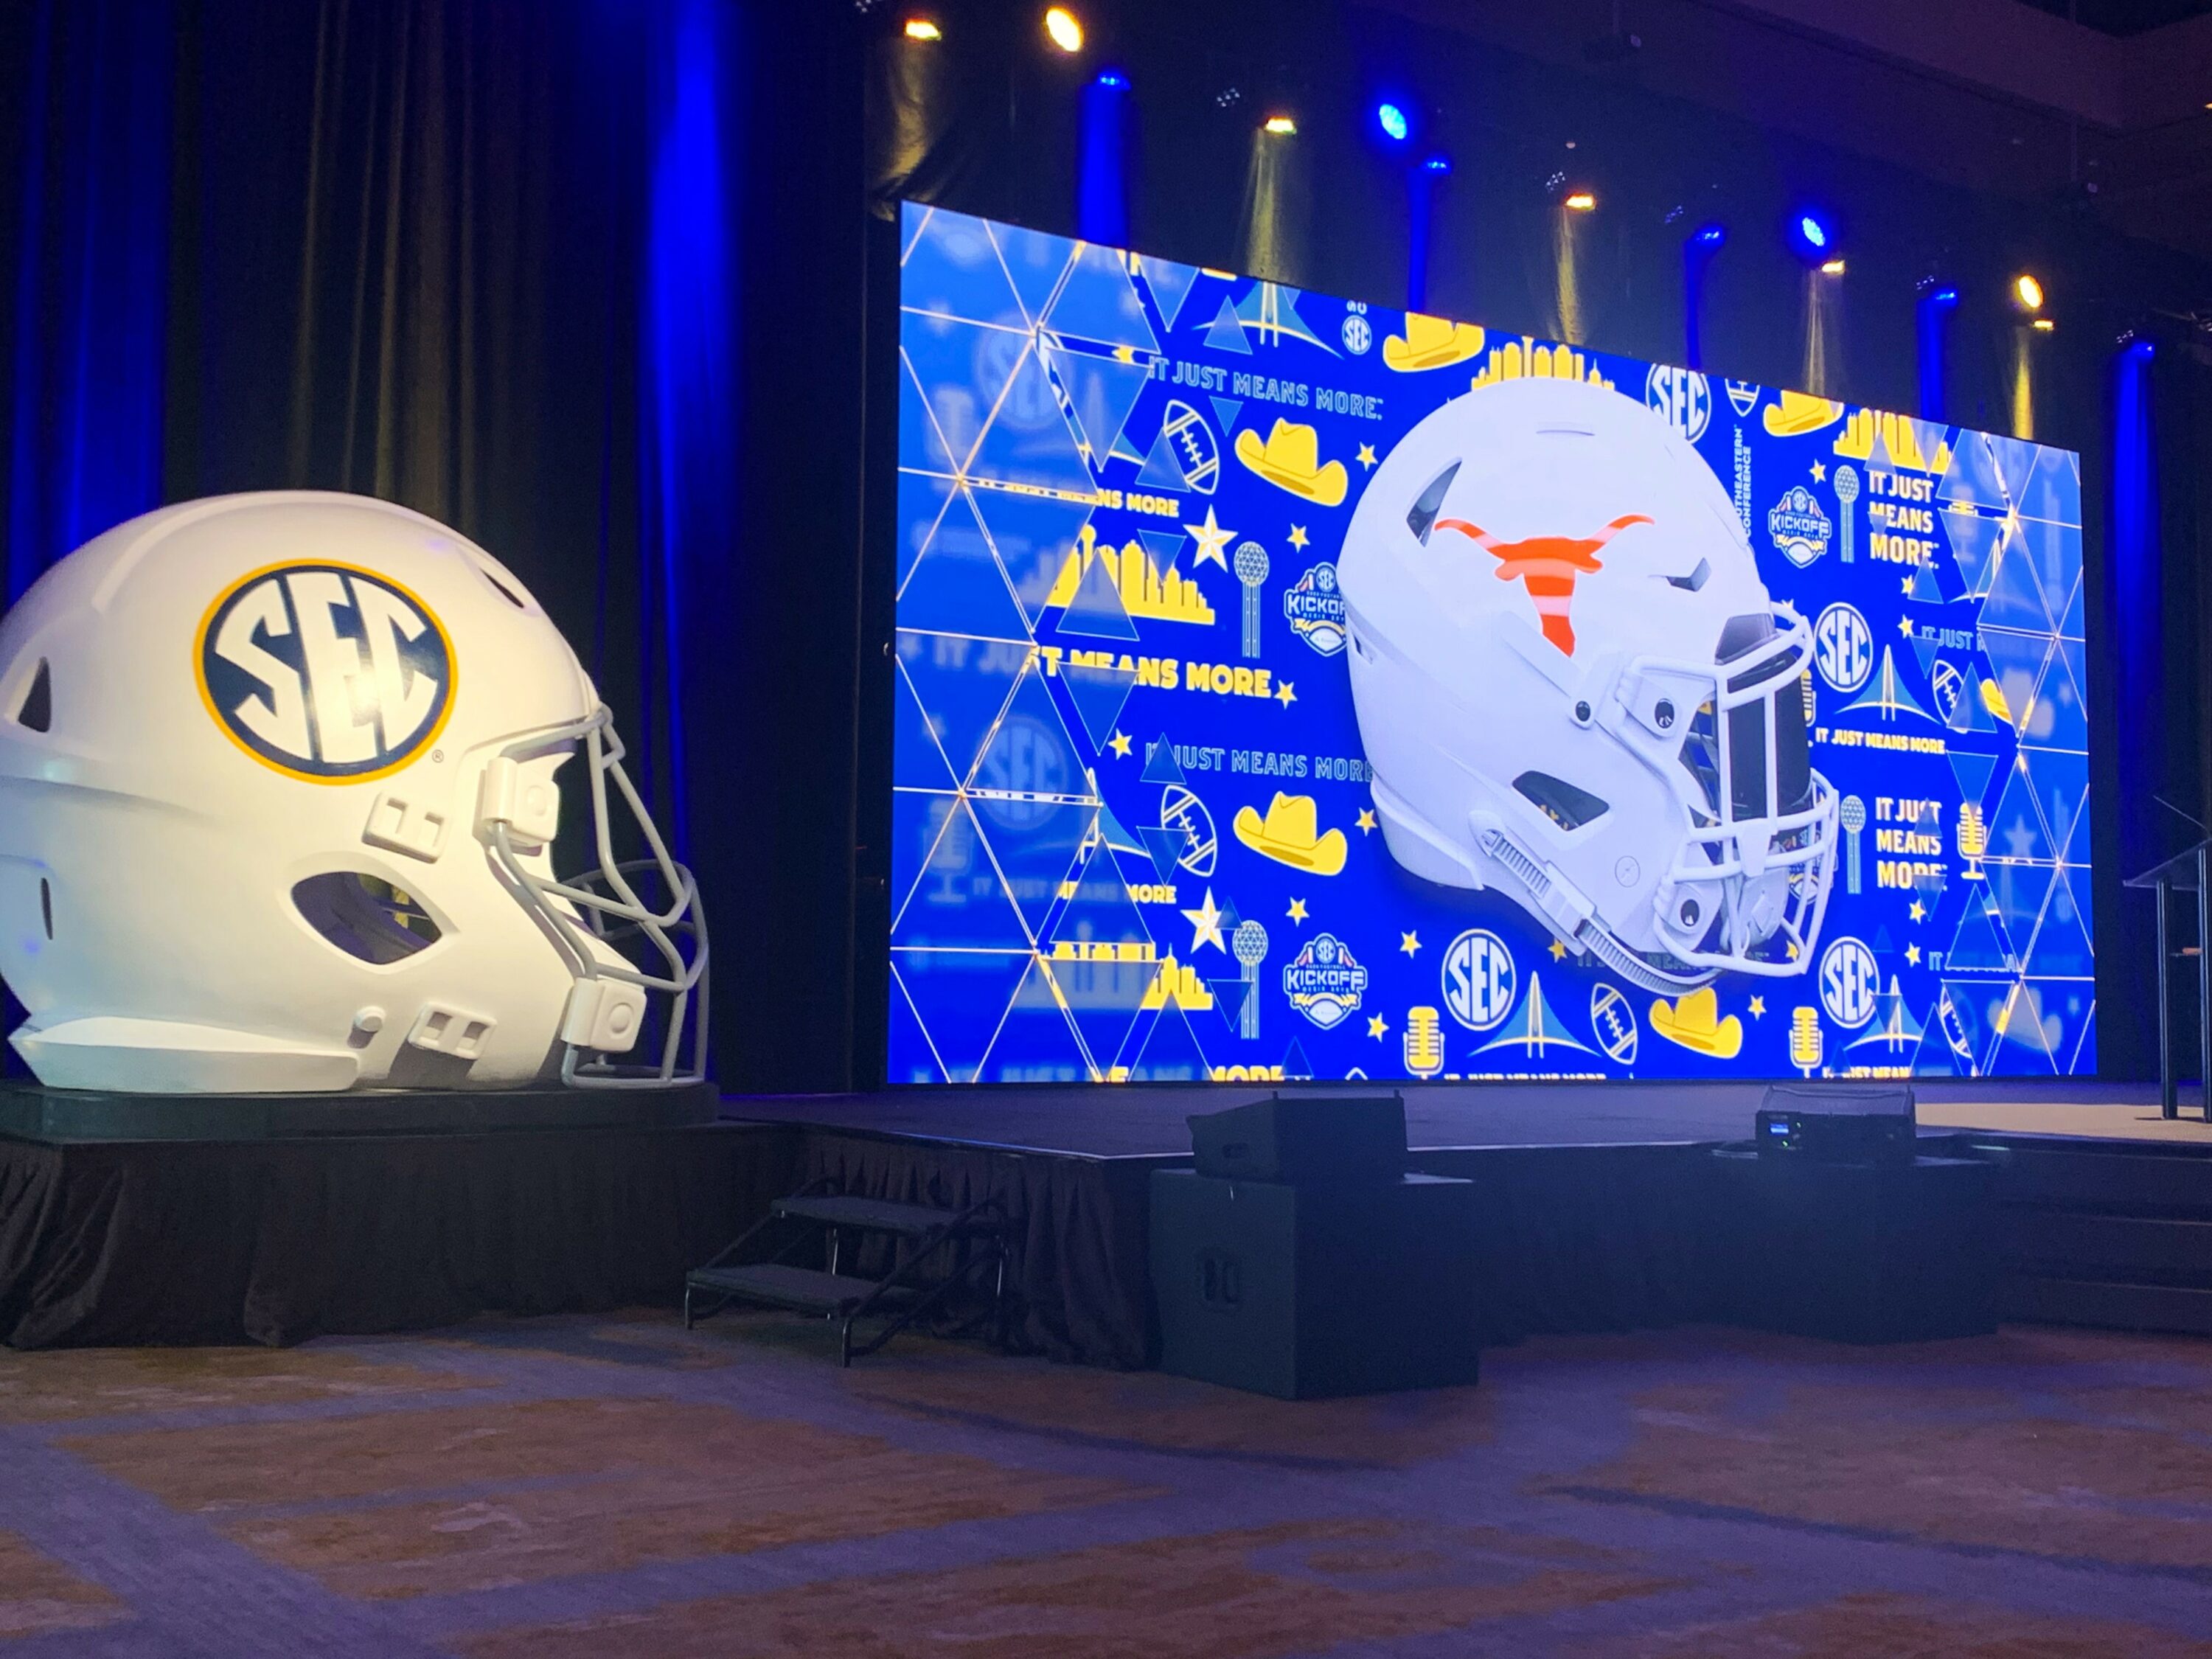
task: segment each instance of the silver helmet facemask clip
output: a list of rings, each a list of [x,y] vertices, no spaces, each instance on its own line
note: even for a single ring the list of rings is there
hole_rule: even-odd
[[[708,1045],[708,928],[697,886],[690,869],[674,860],[621,762],[625,751],[603,703],[591,715],[509,742],[488,763],[482,791],[478,826],[497,871],[559,953],[575,981],[561,1024],[562,1081],[576,1087],[681,1086],[704,1080]],[[551,875],[550,855],[558,807],[534,813],[519,781],[523,763],[571,752],[580,740],[587,764],[597,866],[565,881]],[[666,1018],[657,1061],[620,1064],[608,1056],[631,1049],[643,1028],[647,996],[654,993],[666,998]],[[646,858],[619,860],[613,844],[608,786],[611,778],[650,852]],[[666,908],[656,910],[640,897],[634,882],[639,877],[656,878],[666,896]]]

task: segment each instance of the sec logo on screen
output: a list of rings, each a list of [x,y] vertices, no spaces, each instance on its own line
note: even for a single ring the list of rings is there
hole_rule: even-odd
[[[1711,409],[1710,386],[1705,375],[1694,371],[1658,365],[1648,371],[1646,392],[1647,404],[1687,441],[1695,444],[1703,435],[1709,423]]]
[[[1879,973],[1870,950],[1856,938],[1846,937],[1835,940],[1822,954],[1818,972],[1821,1003],[1831,1019],[1842,1027],[1856,1028],[1865,1024],[1874,1016]]]
[[[1814,661],[1821,675],[1836,691],[1850,693],[1864,684],[1871,672],[1874,659],[1873,635],[1863,615],[1849,604],[1832,604],[1820,612],[1814,627]]]
[[[302,781],[337,784],[382,777],[404,767],[433,744],[452,709],[458,667],[447,635],[425,603],[402,586],[367,569],[333,562],[302,562],[264,568],[242,578],[215,599],[196,635],[195,670],[204,706],[234,743],[264,765]]]
[[[1448,1011],[1459,1024],[1473,1030],[1488,1030],[1504,1019],[1513,1006],[1516,989],[1516,968],[1510,951],[1498,934],[1480,928],[1462,933],[1445,951],[1440,969],[1443,997]]]

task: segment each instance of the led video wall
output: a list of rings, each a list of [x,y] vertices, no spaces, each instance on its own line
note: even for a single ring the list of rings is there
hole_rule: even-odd
[[[889,1074],[893,1082],[2093,1074],[2095,1043],[2079,460],[2072,453],[1752,384],[1343,300],[908,204],[902,211]]]

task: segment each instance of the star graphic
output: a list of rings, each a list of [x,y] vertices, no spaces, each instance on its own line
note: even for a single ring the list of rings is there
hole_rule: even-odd
[[[1377,826],[1376,820],[1371,809],[1363,809],[1359,813],[1356,821],[1358,828],[1364,834],[1372,832]]]
[[[1912,619],[1909,617],[1900,617],[1899,624],[1901,637],[1910,638],[1912,633],[1914,625]]]
[[[1192,560],[1192,568],[1210,559],[1226,572],[1228,566],[1224,550],[1236,534],[1234,531],[1218,526],[1213,506],[1208,505],[1203,525],[1184,525],[1183,529],[1196,539],[1198,550]]]
[[[1289,533],[1288,539],[1290,546],[1303,550],[1309,546],[1309,538],[1306,531],[1303,526],[1292,526]]]
[[[1109,747],[1117,757],[1128,758],[1131,754],[1131,738],[1126,734],[1116,731],[1109,740]]]
[[[1924,906],[1917,896],[1909,907],[1909,915],[1915,924],[1923,921],[1927,913]]]
[[[1568,951],[1563,943],[1555,938],[1550,944],[1548,947],[1553,960],[1565,960]]]
[[[1802,951],[1800,945],[1793,941],[1787,946],[1787,960],[1796,960],[1801,956]]]
[[[1287,914],[1290,920],[1295,924],[1302,924],[1308,917],[1306,904],[1303,899],[1293,898],[1291,902]]]
[[[1401,935],[1401,951],[1410,957],[1413,956],[1421,947],[1417,933],[1408,932]]]
[[[1368,1032],[1370,1036],[1379,1041],[1383,1037],[1388,1029],[1388,1024],[1385,1018],[1378,1014],[1370,1018],[1368,1024]]]
[[[1906,946],[1905,955],[1908,965],[1918,966],[1920,963],[1923,952],[1916,942]]]
[[[1227,951],[1221,929],[1224,913],[1216,906],[1209,886],[1206,890],[1202,905],[1196,908],[1183,909],[1181,914],[1194,925],[1194,936],[1190,949],[1194,956],[1205,945],[1210,944],[1218,949]]]
[[[1748,1011],[1754,1018],[1762,1018],[1765,1011],[1763,997],[1753,995],[1748,1000]]]
[[[1358,464],[1370,470],[1377,464],[1377,459],[1372,445],[1363,443],[1358,447],[1356,459]]]
[[[1911,597],[1915,584],[1914,578],[1908,577],[1902,580],[1901,586],[1903,593],[1908,598]]]
[[[1279,683],[1275,694],[1276,698],[1286,709],[1296,699],[1296,695],[1292,683],[1286,680]]]
[[[1811,475],[1815,483],[1824,482],[1826,476],[1826,466],[1821,461],[1815,459],[1811,465]]]

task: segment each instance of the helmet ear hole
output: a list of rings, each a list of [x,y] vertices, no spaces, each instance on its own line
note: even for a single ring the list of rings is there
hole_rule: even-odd
[[[363,872],[340,871],[309,877],[294,885],[290,897],[301,917],[325,940],[350,957],[380,966],[404,960],[435,943],[443,934],[437,922],[412,897],[380,878]]]
[[[41,659],[26,690],[12,715],[16,723],[32,731],[45,732],[51,731],[52,714],[52,678],[50,663]]]

